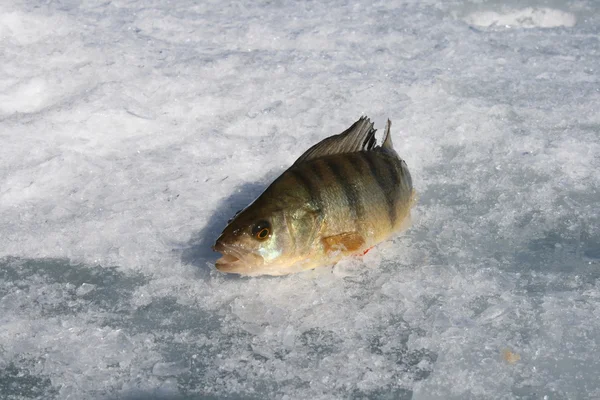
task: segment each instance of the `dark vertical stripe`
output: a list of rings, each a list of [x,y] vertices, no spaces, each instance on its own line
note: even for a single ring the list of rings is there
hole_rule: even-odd
[[[369,175],[370,170],[368,165],[365,160],[364,154],[365,152],[357,152],[352,154],[349,161],[351,165],[358,175],[362,177],[362,176]]]
[[[389,163],[378,162],[377,153],[373,152],[363,152],[359,153],[368,165],[371,176],[375,179],[385,198],[387,205],[389,218],[393,227],[396,222],[396,201],[397,185],[390,171],[395,169],[394,165],[384,165]]]
[[[319,166],[320,161],[311,161],[307,166],[307,167],[310,171],[316,178],[322,182],[326,179],[325,178],[323,172]]]
[[[322,159],[322,160],[329,168],[340,185],[347,200],[355,222],[362,222],[365,215],[365,211],[360,201],[360,195],[356,187],[352,182],[351,176],[348,175],[352,173],[351,168],[344,168],[344,163],[350,164],[349,163],[347,158],[337,157],[330,157]]]
[[[313,181],[306,175],[305,171],[301,168],[293,168],[288,171],[294,176],[294,177],[305,189],[308,194],[310,199],[310,203],[318,209],[322,209],[322,200],[318,189]]]

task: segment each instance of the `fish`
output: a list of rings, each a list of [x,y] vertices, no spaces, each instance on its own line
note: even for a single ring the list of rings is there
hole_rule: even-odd
[[[382,142],[378,146],[373,123],[364,115],[342,133],[328,137],[308,149],[286,170],[277,178],[250,204],[231,218],[211,249],[223,255],[214,264],[220,272],[252,276],[261,275],[285,275],[336,263],[346,256],[364,254],[376,245],[410,226],[410,211],[416,198],[407,164],[394,150],[390,133],[391,121],[387,120]]]

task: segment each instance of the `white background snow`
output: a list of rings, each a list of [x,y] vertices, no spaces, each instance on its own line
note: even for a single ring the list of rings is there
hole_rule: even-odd
[[[1,0],[0,5],[0,399],[183,399],[188,398],[349,399],[568,399],[600,398],[600,4],[596,1],[376,1],[263,1],[61,0],[55,1]],[[411,170],[419,197],[410,231],[378,246],[362,259],[345,260],[338,266],[280,278],[242,278],[214,272],[215,255],[209,248],[229,217],[250,201],[310,145],[349,126],[361,115],[369,115],[381,130],[387,117],[392,119],[394,145]]]

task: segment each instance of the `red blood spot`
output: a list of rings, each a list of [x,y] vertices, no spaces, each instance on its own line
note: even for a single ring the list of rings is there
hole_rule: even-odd
[[[367,254],[373,247],[367,249],[363,252],[363,256]]]

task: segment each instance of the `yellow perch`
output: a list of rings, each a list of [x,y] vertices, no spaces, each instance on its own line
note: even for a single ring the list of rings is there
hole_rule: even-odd
[[[283,275],[334,263],[346,255],[363,254],[375,245],[409,226],[411,208],[414,196],[411,177],[406,164],[393,149],[390,133],[391,121],[387,122],[382,145],[376,145],[375,130],[369,119],[363,116],[343,133],[326,138],[306,151],[253,202],[232,218],[212,248],[224,255],[215,263],[219,271],[247,275]]]

